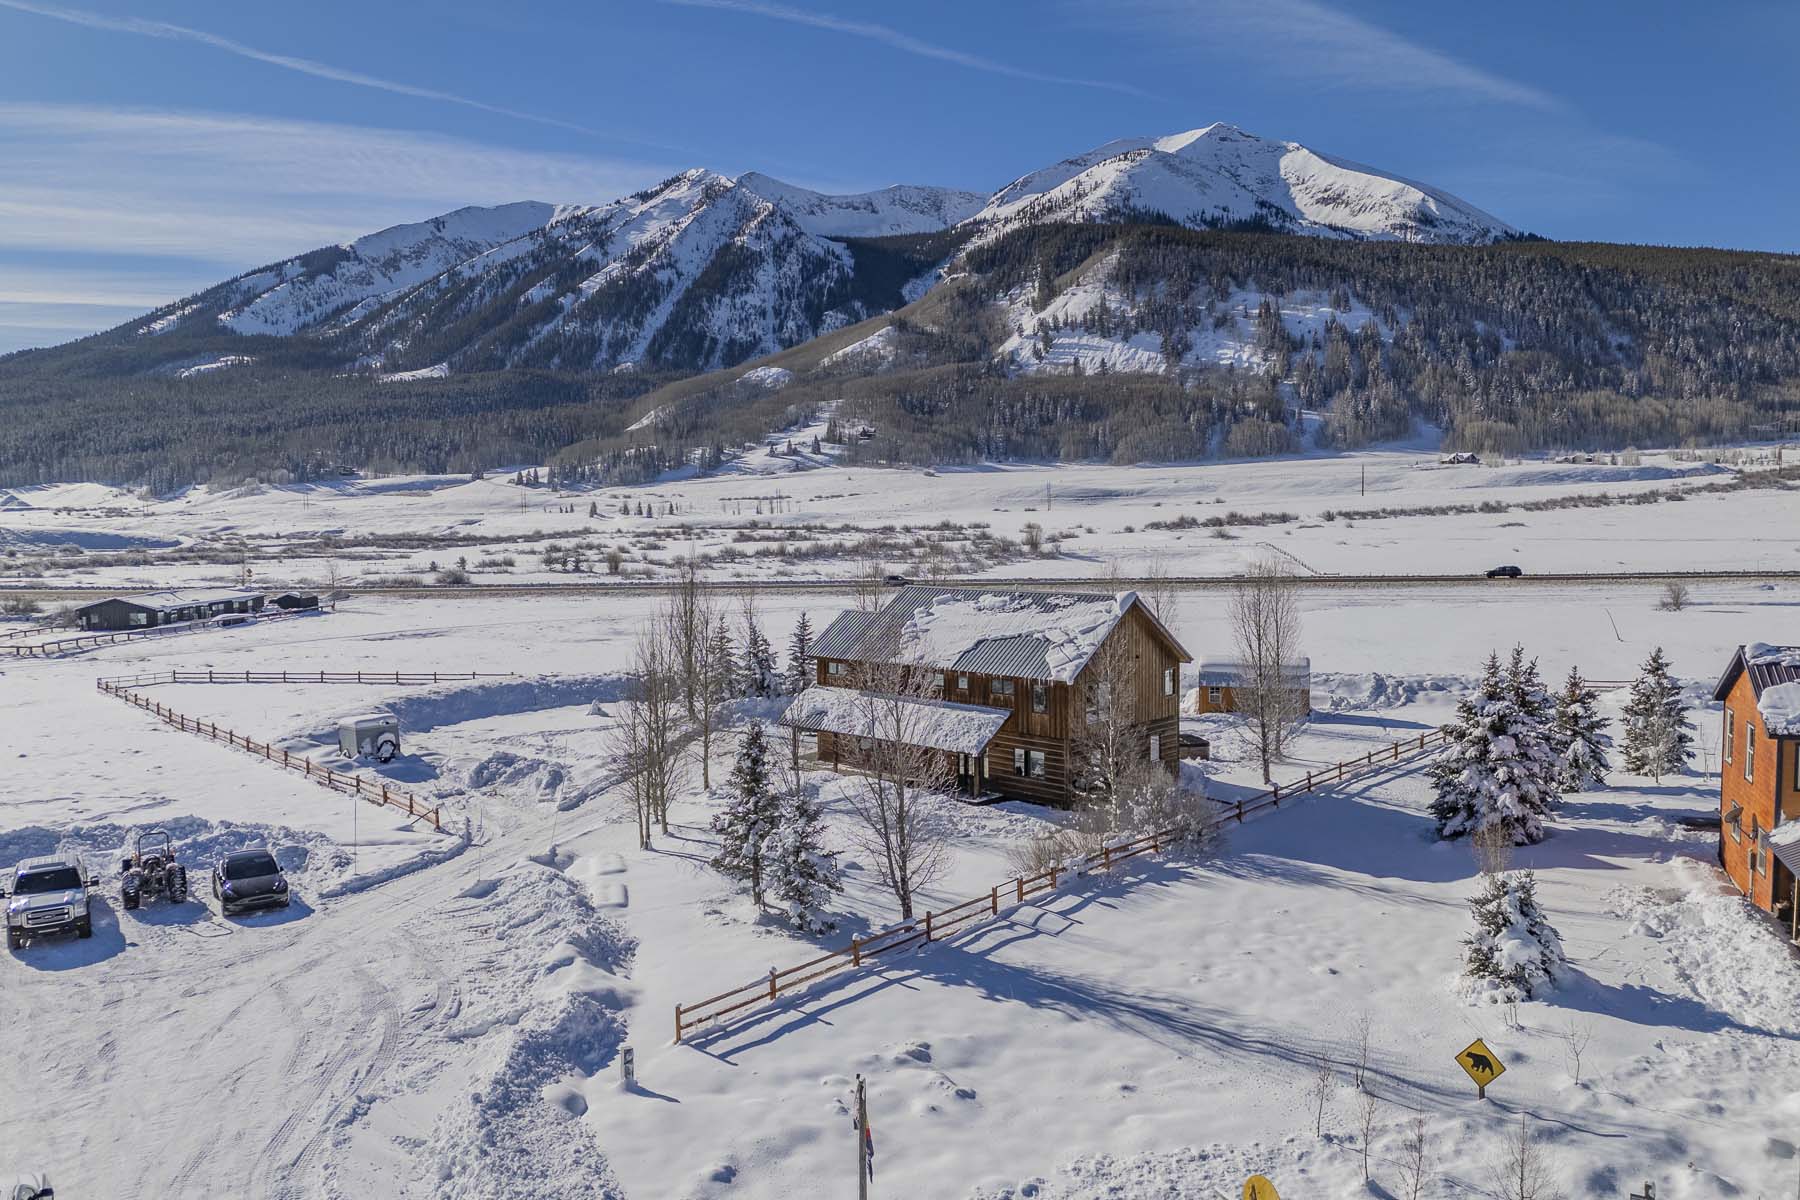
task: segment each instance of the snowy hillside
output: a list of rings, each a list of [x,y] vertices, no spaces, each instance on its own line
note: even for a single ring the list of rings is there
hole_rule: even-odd
[[[971,223],[1002,228],[1048,221],[1094,221],[1157,213],[1193,228],[1254,224],[1307,235],[1427,242],[1482,243],[1517,235],[1518,230],[1448,193],[1289,142],[1264,139],[1227,124],[1219,123],[1158,139],[1121,139],[1025,176],[997,191]]]
[[[828,237],[872,237],[933,232],[962,222],[982,209],[988,198],[978,193],[941,188],[898,185],[876,191],[843,195],[832,195],[806,190],[754,172],[737,177],[738,185],[782,207],[799,224],[810,233]]]
[[[422,282],[491,249],[541,228],[556,211],[551,204],[520,202],[492,208],[467,207],[424,222],[393,227],[336,247],[327,247],[266,268],[221,285],[231,307],[217,316],[219,322],[237,333],[292,335],[352,306]],[[145,327],[145,333],[166,329],[153,319]]]

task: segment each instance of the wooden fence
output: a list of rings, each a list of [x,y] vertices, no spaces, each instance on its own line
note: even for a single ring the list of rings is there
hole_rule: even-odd
[[[348,791],[375,804],[400,809],[410,817],[430,822],[435,830],[442,831],[441,806],[428,805],[403,789],[315,765],[309,758],[252,739],[215,723],[189,718],[130,689],[172,683],[324,683],[419,684],[506,676],[500,673],[255,672],[171,671],[144,676],[96,680],[97,689],[154,715],[169,726],[242,749],[332,789]]]
[[[212,628],[211,617],[196,620],[128,630],[72,635],[30,645],[15,645],[0,642],[0,654],[10,654],[16,657],[54,657],[71,652],[97,648],[101,646],[163,636],[196,632]],[[242,614],[259,623],[293,619],[315,615],[318,610],[264,610],[254,614]]]
[[[998,918],[1002,912],[1024,904],[1031,897],[1057,889],[1064,880],[1110,869],[1142,854],[1159,852],[1178,841],[1179,831],[1172,829],[1153,832],[1115,845],[1107,845],[1072,865],[1054,866],[1045,871],[992,886],[987,893],[861,938],[852,938],[849,944],[789,968],[772,969],[767,976],[700,1001],[675,1005],[675,1040],[678,1044],[694,1031],[744,1016],[826,976],[858,967],[889,953],[934,940]],[[1447,740],[1442,730],[1434,730],[1369,751],[1366,755],[1308,772],[1304,778],[1218,807],[1220,818],[1242,821],[1250,814],[1279,807],[1280,802],[1417,756]]]

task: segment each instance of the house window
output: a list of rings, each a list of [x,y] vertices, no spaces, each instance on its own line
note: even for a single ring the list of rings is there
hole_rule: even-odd
[[[841,662],[832,661],[828,663],[826,668],[828,676],[841,676],[845,673],[846,665]]]
[[[1735,724],[1733,714],[1727,707],[1724,711],[1724,728],[1722,754],[1725,762],[1733,762]]]
[[[1217,705],[1222,704],[1222,687],[1213,686],[1207,688],[1208,694],[1208,702],[1213,705]]]
[[[1162,758],[1161,749],[1161,735],[1151,734],[1149,738],[1149,757],[1152,762],[1160,762]]]
[[[967,692],[969,689],[969,677],[966,675],[958,675],[956,684],[957,690],[961,692]]]
[[[1749,781],[1753,781],[1754,775],[1755,725],[1751,722],[1745,721],[1744,756],[1744,778]]]
[[[1047,711],[1048,705],[1048,689],[1046,684],[1035,682],[1031,686],[1031,704],[1033,713],[1043,713]]]
[[[1175,672],[1174,668],[1165,668],[1162,676],[1164,696],[1171,696],[1175,694],[1176,687]]]
[[[1015,748],[1013,752],[1014,773],[1018,775],[1033,778],[1044,778],[1046,762],[1045,754],[1040,751],[1027,750],[1022,748]]]
[[[132,612],[128,614],[128,624],[135,627],[141,627],[147,625],[148,614],[141,612]]]
[[[995,679],[990,681],[989,687],[991,699],[1003,699],[1010,703],[1015,693],[1014,682],[1009,679]]]

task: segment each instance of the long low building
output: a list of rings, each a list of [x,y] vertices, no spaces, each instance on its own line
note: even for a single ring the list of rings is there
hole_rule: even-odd
[[[91,631],[129,631],[204,619],[228,613],[252,613],[261,611],[266,599],[261,592],[239,589],[217,590],[168,590],[121,597],[113,597],[77,608],[74,615],[80,628]]]

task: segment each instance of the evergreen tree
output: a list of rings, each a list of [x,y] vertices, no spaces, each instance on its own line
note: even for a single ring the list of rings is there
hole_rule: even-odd
[[[1606,773],[1610,767],[1607,752],[1613,741],[1606,731],[1611,723],[1597,712],[1597,695],[1576,670],[1572,668],[1561,692],[1557,697],[1555,713],[1559,784],[1564,793],[1578,792],[1606,786]]]
[[[737,685],[740,677],[735,650],[726,618],[722,612],[718,617],[710,642],[708,659],[710,671],[709,693],[716,704],[738,696]]]
[[[808,653],[813,635],[808,615],[802,611],[790,638],[786,675],[786,691],[795,695],[811,685],[815,677],[814,659]]]
[[[1636,774],[1652,776],[1659,782],[1665,774],[1677,774],[1684,770],[1692,754],[1693,730],[1685,709],[1679,686],[1668,674],[1669,665],[1660,647],[1656,647],[1632,685],[1628,701],[1623,711],[1625,738],[1623,752],[1625,767]]]
[[[1534,843],[1543,839],[1543,818],[1556,800],[1555,763],[1547,728],[1521,707],[1518,696],[1530,688],[1523,670],[1509,678],[1503,676],[1498,658],[1490,654],[1477,694],[1459,702],[1456,719],[1444,728],[1450,740],[1429,768],[1438,797],[1429,805],[1441,838],[1456,838],[1500,827],[1515,845]]]
[[[1527,1000],[1554,983],[1567,964],[1559,936],[1539,908],[1535,894],[1535,878],[1530,871],[1485,874],[1482,890],[1469,901],[1476,929],[1465,941],[1464,972],[1477,996],[1495,1004]]]
[[[743,649],[738,663],[740,673],[739,694],[751,698],[765,698],[775,694],[776,672],[773,651],[753,614],[746,612],[743,623]]]
[[[720,838],[720,848],[710,864],[729,878],[749,884],[753,901],[760,907],[764,902],[769,842],[780,822],[781,799],[770,788],[767,744],[761,723],[753,722],[742,736],[734,764],[726,783],[728,802],[713,818],[711,828]]]
[[[832,893],[844,890],[835,851],[824,850],[825,821],[821,804],[803,784],[783,803],[776,829],[766,845],[766,893],[794,928],[811,933],[830,932],[837,923],[819,914]]]

